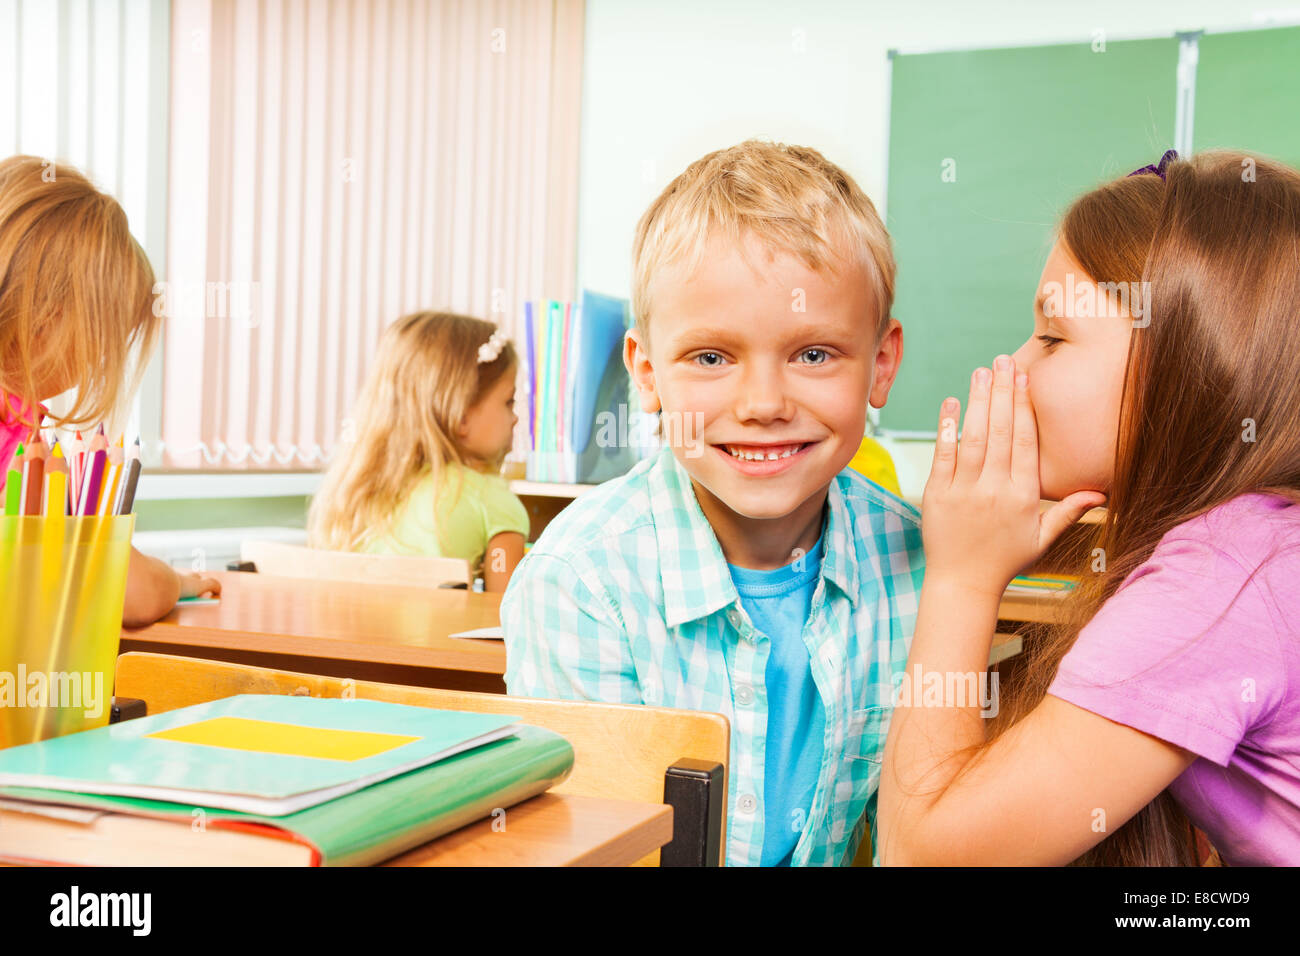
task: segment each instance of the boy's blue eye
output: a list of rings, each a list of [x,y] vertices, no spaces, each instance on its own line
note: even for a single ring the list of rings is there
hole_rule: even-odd
[[[801,356],[816,355],[821,356],[821,360],[808,362],[804,364],[816,365],[825,364],[829,357],[828,353],[824,350],[817,348],[805,349]]]
[[[722,356],[718,353],[714,352],[703,352],[695,357],[696,362],[706,367],[718,367],[722,360]],[[717,358],[719,362],[709,362],[701,361],[707,357]]]

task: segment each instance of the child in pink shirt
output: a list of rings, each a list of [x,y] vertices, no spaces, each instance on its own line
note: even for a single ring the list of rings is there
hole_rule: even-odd
[[[1194,825],[1207,835],[1229,865],[1300,864],[1300,588],[1300,323],[1294,305],[1300,298],[1300,172],[1254,157],[1247,178],[1240,153],[1205,153],[1183,162],[1170,152],[1160,162],[1085,195],[1068,210],[1039,284],[1033,335],[1018,351],[975,373],[959,441],[957,400],[942,404],[935,458],[922,506],[926,572],[907,676],[983,674],[1007,582],[1089,507],[1109,506],[1063,622],[1027,640],[1022,672],[1002,686],[997,709],[935,695],[914,695],[895,708],[881,778],[878,844],[885,863],[1065,864],[1072,861],[1127,865],[1194,864]],[[1040,497],[1059,502],[1040,514]]]

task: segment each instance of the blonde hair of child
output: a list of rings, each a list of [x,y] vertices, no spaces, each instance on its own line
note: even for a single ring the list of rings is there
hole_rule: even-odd
[[[749,140],[698,159],[668,185],[641,217],[634,238],[632,306],[639,332],[647,341],[654,308],[654,277],[669,264],[681,263],[693,274],[710,239],[716,236],[738,243],[744,235],[754,235],[771,250],[791,253],[816,272],[824,268],[835,274],[846,262],[864,267],[873,283],[876,314],[872,316],[878,338],[888,327],[894,294],[896,269],[890,238],[872,202],[849,175],[812,148]]]
[[[390,531],[399,507],[430,468],[437,488],[445,477],[446,464],[499,470],[505,452],[492,462],[474,461],[457,440],[457,430],[465,415],[506,375],[513,375],[517,367],[516,351],[507,340],[494,361],[479,363],[478,352],[497,329],[492,323],[478,318],[444,312],[424,311],[401,317],[384,331],[375,358],[356,403],[353,415],[310,509],[308,526],[310,546],[334,550],[356,551]]]
[[[119,203],[72,167],[21,154],[0,161],[0,386],[31,404],[53,396],[37,393],[55,386],[59,392],[76,387],[76,401],[64,415],[51,417],[60,425],[92,424],[112,417],[122,399],[134,392],[158,334],[162,319],[154,313],[154,273],[142,249],[129,232],[126,214]],[[134,373],[126,379],[134,352]]]

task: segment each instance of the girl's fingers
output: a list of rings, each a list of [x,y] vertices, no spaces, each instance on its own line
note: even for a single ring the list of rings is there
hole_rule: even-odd
[[[948,397],[941,405],[939,424],[934,457],[928,482],[936,487],[946,487],[951,484],[956,460],[958,443],[957,439],[960,404],[956,398]]]
[[[1010,356],[1001,355],[994,361],[993,380],[990,395],[987,448],[983,470],[993,469],[1000,479],[1009,474],[1012,460],[1012,437],[1014,407],[1013,400],[1015,365]]]
[[[1049,545],[1067,528],[1077,522],[1082,515],[1092,508],[1105,504],[1106,498],[1104,494],[1094,491],[1075,492],[1054,505],[1040,520],[1040,535],[1039,539],[1040,553]]]
[[[983,467],[988,437],[988,424],[990,393],[992,374],[988,368],[977,368],[973,374],[969,399],[959,443],[955,476],[957,480],[973,481],[978,479]]]
[[[1012,449],[1011,472],[1013,483],[1019,486],[1035,488],[1036,493],[1039,486],[1039,469],[1036,421],[1028,390],[1028,375],[1018,371],[1015,376],[1014,397],[1014,432]]]

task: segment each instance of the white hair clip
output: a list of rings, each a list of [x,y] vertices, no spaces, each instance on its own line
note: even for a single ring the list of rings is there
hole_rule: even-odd
[[[477,362],[480,364],[493,362],[497,359],[508,339],[501,329],[497,329],[488,340],[480,346],[477,355]]]

